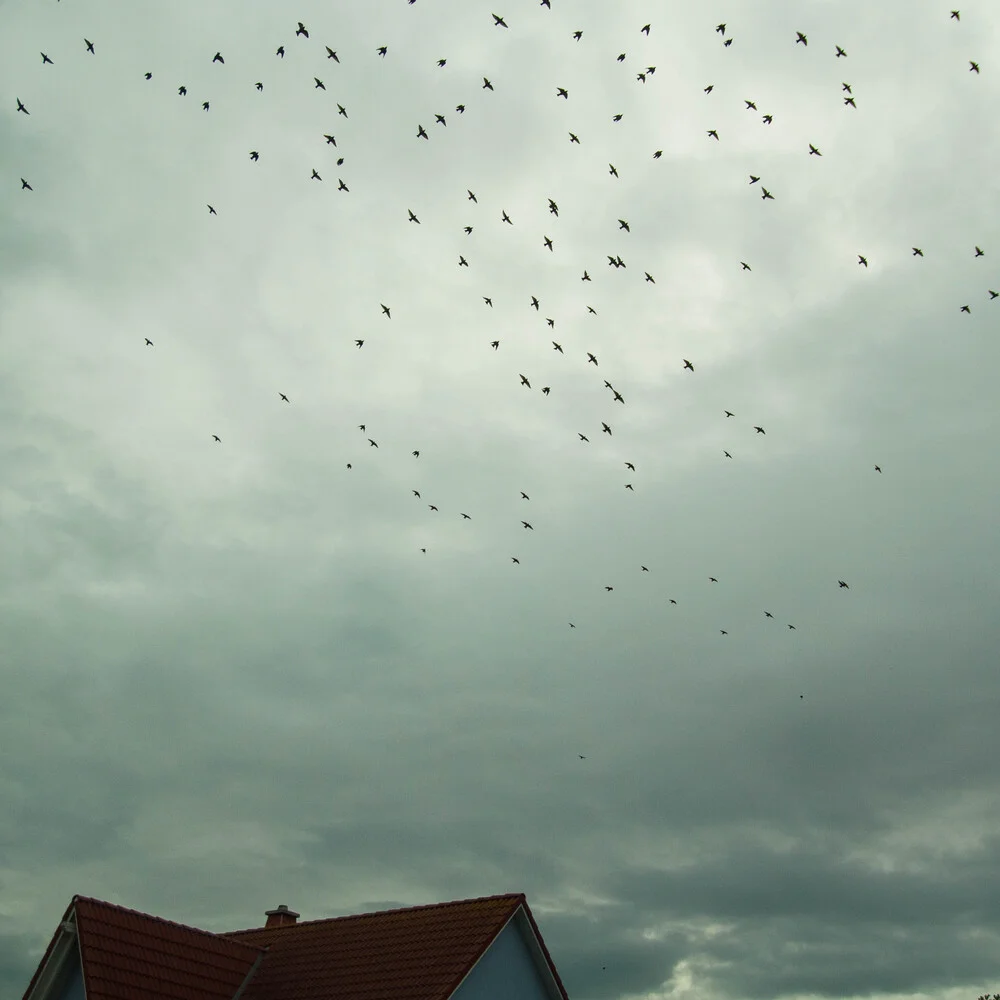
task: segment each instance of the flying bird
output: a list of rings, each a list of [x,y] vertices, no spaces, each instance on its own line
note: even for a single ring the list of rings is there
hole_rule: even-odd
[[[988,290],[991,300],[995,299],[1000,296],[1000,292],[992,290]]]
[[[960,10],[952,10],[950,15],[951,19],[960,20]]]
[[[564,353],[561,345],[553,341],[553,348],[560,353]]]
[[[579,437],[581,441],[588,442],[589,444],[589,438],[588,438],[584,435],[583,434],[578,432],[578,437]]]
[[[379,46],[376,51],[379,55],[384,58],[387,52],[387,46]]]
[[[762,434],[766,434],[765,430],[760,426],[755,425],[754,428],[757,433]]]
[[[323,180],[322,179],[321,177],[315,169],[312,169],[311,179]]]
[[[602,431],[612,437],[612,431],[610,427],[606,422],[602,422]]]
[[[86,46],[87,51],[94,55],[94,44],[90,40],[84,39]]]
[[[441,124],[447,128],[447,123],[444,115],[439,114],[435,113],[435,123]]]
[[[48,57],[43,51],[39,54],[41,54],[43,65],[47,63],[55,65],[54,64],[50,57]]]
[[[309,37],[309,33],[302,22],[297,22],[296,36],[303,36],[307,38]]]
[[[579,144],[580,140],[574,133],[570,132],[569,135],[571,143],[575,143]]]
[[[423,137],[425,140],[430,138],[429,137],[422,125],[418,125],[418,131],[415,137]]]
[[[864,265],[867,269],[868,265],[868,260],[862,255],[858,255],[858,261],[859,265]]]
[[[984,252],[982,251],[980,247],[976,246],[975,249],[975,257],[979,257],[984,256]]]
[[[706,131],[708,136],[719,140],[719,136],[716,129]]]
[[[650,32],[651,24],[646,24],[639,30],[648,36]]]
[[[483,84],[481,89],[488,89],[492,91],[494,88],[490,81],[485,77],[483,77]]]
[[[463,255],[459,255],[459,266],[463,266],[468,267],[468,263]]]
[[[922,249],[916,247],[912,247],[912,256],[919,256],[923,257],[924,255]]]
[[[543,244],[548,250],[553,251],[553,244],[552,240],[548,237],[544,236],[543,240]]]
[[[750,109],[757,110],[757,106],[754,102],[749,100],[745,100],[746,109],[748,110]]]
[[[848,105],[856,109],[856,105],[854,97],[847,97],[843,101],[844,105]]]
[[[215,441],[219,443],[221,443],[221,438],[214,434],[212,436]]]
[[[377,444],[374,440],[369,438],[368,440],[370,447],[378,448]]]
[[[703,89],[705,94],[710,94],[714,88],[714,87],[715,86],[710,84],[704,88]]]
[[[314,78],[314,89],[321,89],[325,90],[325,84],[318,78]]]
[[[509,216],[504,209],[502,211],[502,221],[512,225],[512,222]]]
[[[749,175],[750,177],[750,182],[749,180],[750,185],[752,185],[760,180],[760,176]]]
[[[414,222],[420,225],[420,221],[410,209],[407,209],[409,218],[409,221]]]
[[[627,468],[632,471],[635,471],[635,467],[633,463],[629,462],[625,462],[624,464],[626,468]]]
[[[291,402],[290,401],[288,397],[283,393],[278,392],[281,399],[287,403]]]
[[[809,154],[813,155],[822,156],[821,152],[812,144],[810,142],[809,147]]]
[[[30,116],[30,113],[20,99],[16,97],[16,102],[17,106],[16,111],[23,113]]]
[[[283,45],[280,45],[277,49],[275,54],[283,59],[285,55],[285,50]]]
[[[557,97],[563,97],[564,99],[568,99],[568,92],[565,88],[559,87],[557,89]]]
[[[499,340],[494,340],[496,341],[492,341],[490,346],[492,346],[494,350],[497,350],[499,346],[500,342]]]
[[[326,45],[327,59],[331,58],[339,63],[339,58],[336,52]]]
[[[683,359],[683,367],[689,370],[694,371],[694,367],[692,363],[687,359]]]
[[[380,303],[382,311],[387,317],[391,319],[390,307]]]
[[[338,114],[348,119],[348,115],[344,106],[343,106],[338,103]]]
[[[494,13],[492,16],[493,17],[495,26],[501,26],[507,28],[508,26],[503,18],[504,17],[499,16]]]
[[[208,101],[204,101],[202,105],[204,111],[208,111],[210,107],[210,103]]]
[[[743,269],[747,271],[751,271],[752,270],[750,266],[745,262],[741,262],[742,269]]]
[[[618,220],[620,229],[624,229],[625,231],[630,232],[630,228],[629,224],[626,220],[620,219]]]
[[[587,352],[588,363],[592,363],[596,366],[598,365],[598,361],[593,353]]]
[[[145,342],[145,346],[150,346],[150,347],[154,346],[152,341],[148,338],[144,338]]]
[[[879,465],[875,465],[874,468],[877,472],[881,473],[882,471]]]
[[[259,153],[256,151],[250,151],[250,159],[256,162],[259,158]]]
[[[525,375],[521,374],[519,376],[521,380],[521,384],[531,389],[530,382]]]
[[[539,301],[535,296],[531,296],[531,304],[538,312],[539,306]]]
[[[970,61],[970,72],[973,71],[978,74],[980,73],[979,64],[973,61]]]
[[[27,189],[28,190],[33,190],[33,188],[24,178],[20,178],[21,184],[22,185],[21,189],[23,190]]]
[[[967,313],[971,315],[971,310],[969,306],[970,305],[964,305],[960,307],[960,311],[963,312]]]
[[[356,347],[359,349],[363,347],[364,342],[363,338],[362,340],[355,340]]]
[[[762,200],[766,200],[769,199],[774,200],[773,195],[766,188],[762,186]]]
[[[212,205],[207,205],[210,214],[213,215],[217,215],[216,211]]]
[[[655,280],[649,272],[645,272],[645,281],[649,283],[655,283]]]
[[[846,57],[847,53],[838,45],[836,45],[836,54],[835,52],[836,57]]]
[[[716,32],[724,35],[726,28],[726,23],[721,23],[717,25],[715,30]]]
[[[486,304],[490,307],[492,308],[493,306],[492,299],[489,297],[485,297],[484,295],[483,299]]]
[[[342,179],[338,178],[338,190],[349,191],[348,186],[344,183]]]
[[[796,32],[796,44],[800,42],[806,46],[808,45],[807,37],[801,32]]]
[[[260,92],[263,90],[263,85],[260,81],[255,84],[256,89]]]
[[[839,579],[838,584],[839,582],[839,587],[843,589],[849,589],[848,584],[844,581]]]
[[[771,124],[773,121],[773,116],[770,114],[766,114],[761,117],[764,124]]]
[[[525,530],[534,530],[532,526],[529,522],[525,521],[522,520],[521,522]]]
[[[217,51],[212,60],[213,63],[218,62],[224,64],[225,61],[220,52]]]
[[[327,134],[323,134],[327,144],[331,144],[336,147],[337,145],[335,136]]]

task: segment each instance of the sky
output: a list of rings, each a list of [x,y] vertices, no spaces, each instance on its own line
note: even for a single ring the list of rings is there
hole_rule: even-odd
[[[0,1],[0,997],[20,997],[70,897],[85,894],[216,932],[257,925],[280,902],[310,919],[523,890],[572,1000],[974,997],[1000,983],[1000,785],[995,742],[1000,636],[996,503],[1000,292],[998,8],[972,0],[956,20],[938,0],[762,0],[758,3],[571,0],[371,0],[367,3]]]

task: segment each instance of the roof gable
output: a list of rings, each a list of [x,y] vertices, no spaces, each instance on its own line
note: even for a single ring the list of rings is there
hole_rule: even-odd
[[[233,932],[225,936],[268,948],[267,957],[246,988],[242,1000],[446,1000],[524,901],[523,893],[496,896],[299,923],[292,925]]]
[[[565,1000],[565,994],[555,971],[550,965],[540,941],[536,940],[534,931],[523,908],[519,907],[476,964],[451,996],[451,1000],[503,1000],[510,997],[517,997],[521,1000]]]
[[[87,897],[75,896],[66,915],[74,917],[87,1000],[232,1000],[264,954],[261,949],[217,935]],[[45,963],[44,959],[24,996],[28,1000]],[[53,951],[54,938],[46,957]],[[56,936],[63,934],[63,923]]]

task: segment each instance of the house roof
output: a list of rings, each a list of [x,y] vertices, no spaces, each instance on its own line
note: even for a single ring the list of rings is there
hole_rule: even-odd
[[[231,1000],[263,954],[263,950],[252,945],[99,900],[75,895],[63,918],[63,923],[74,916],[88,1000]],[[24,996],[29,996],[59,936],[65,933],[61,924]]]
[[[88,1000],[235,1000],[324,1000],[447,1000],[507,923],[521,909],[535,936],[562,1000],[569,1000],[522,893],[517,893],[216,934],[87,897],[75,896],[63,918],[65,923],[74,913]],[[60,925],[24,996],[27,1000],[63,929]]]

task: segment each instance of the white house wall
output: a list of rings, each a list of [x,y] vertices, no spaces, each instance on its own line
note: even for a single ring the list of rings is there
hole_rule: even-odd
[[[552,992],[536,962],[521,930],[521,921],[516,918],[509,921],[452,996],[452,1000],[552,1000]]]

